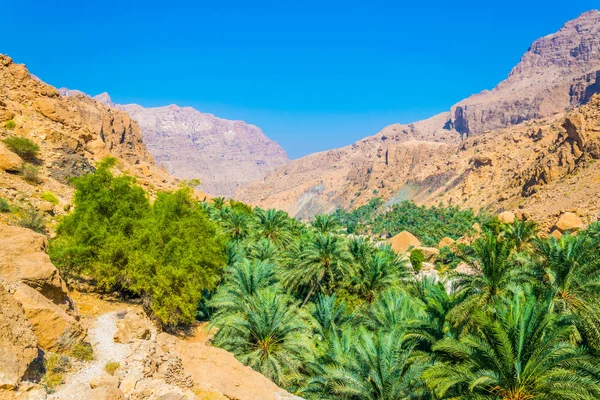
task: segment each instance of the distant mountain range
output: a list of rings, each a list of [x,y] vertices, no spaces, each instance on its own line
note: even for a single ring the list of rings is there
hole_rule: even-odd
[[[146,146],[158,166],[164,167],[170,174],[182,179],[200,179],[202,191],[215,196],[233,196],[238,187],[263,178],[266,173],[289,161],[287,155],[281,146],[264,135],[259,128],[241,121],[231,121],[200,112],[190,107],[182,107],[171,105],[163,107],[145,108],[136,104],[119,105],[114,103],[106,92],[92,98],[111,107],[126,111],[140,126]],[[80,91],[62,88],[58,90],[64,97],[84,93]]]
[[[460,169],[455,161],[475,155],[464,150],[490,141],[496,136],[504,136],[498,129],[555,116],[589,102],[594,94],[600,92],[600,11],[590,11],[567,23],[557,32],[535,41],[507,77],[492,90],[479,93],[459,102],[448,111],[419,122],[405,125],[398,124],[390,125],[377,134],[342,148],[313,154],[292,161],[277,168],[261,180],[239,189],[237,195],[240,200],[264,207],[281,208],[296,216],[308,218],[316,214],[330,212],[339,207],[350,208],[366,203],[374,197],[381,197],[390,204],[406,199],[419,199],[422,203],[443,201],[444,190],[451,191],[463,181],[460,174],[468,174],[469,158]],[[513,175],[522,176],[525,172],[519,168],[531,167],[541,155],[530,151],[523,154],[523,164],[511,166]],[[509,196],[502,200],[488,192],[480,206],[498,209],[513,206],[506,203]],[[509,148],[515,144],[497,142],[496,146]],[[554,150],[547,148],[538,150],[546,153]],[[424,188],[430,189],[431,194],[423,193]],[[477,188],[486,194],[487,187]],[[567,161],[556,159],[559,164]],[[586,116],[594,113],[588,110]]]

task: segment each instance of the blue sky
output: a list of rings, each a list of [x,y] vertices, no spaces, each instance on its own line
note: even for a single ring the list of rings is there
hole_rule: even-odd
[[[31,72],[52,85],[79,89],[91,94],[108,91],[115,102],[156,106],[172,104],[189,105],[224,118],[244,120],[259,126],[267,135],[281,144],[292,158],[351,143],[394,122],[409,123],[448,109],[452,104],[473,93],[490,88],[504,78],[534,39],[558,30],[564,22],[599,5],[591,0],[563,1],[446,2],[422,1],[231,1],[142,1],[20,0],[3,4],[1,53],[8,54],[17,62],[27,64]]]

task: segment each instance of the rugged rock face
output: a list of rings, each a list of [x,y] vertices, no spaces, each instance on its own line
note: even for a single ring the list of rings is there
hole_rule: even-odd
[[[458,132],[468,135],[476,135],[488,130],[502,128],[535,118],[543,118],[586,103],[593,94],[600,92],[600,11],[591,11],[583,14],[578,18],[568,22],[557,32],[539,39],[535,41],[510,73],[508,78],[491,91],[485,91],[462,101],[453,107],[451,113],[452,123]]]
[[[529,160],[533,157],[547,158],[534,163],[523,162],[512,171],[515,180],[531,179],[530,183],[518,182],[525,195],[532,195],[538,182],[556,179],[558,171],[553,163],[575,167],[577,150],[570,159],[566,153],[557,154],[550,143],[543,139],[552,118],[560,119],[565,110],[591,101],[593,95],[600,90],[600,11],[590,11],[569,22],[558,32],[540,39],[535,42],[507,78],[494,89],[470,97],[458,103],[449,111],[410,125],[390,125],[377,134],[340,149],[309,155],[279,167],[263,179],[238,190],[237,197],[242,200],[265,208],[274,207],[283,209],[295,216],[306,218],[341,207],[348,208],[364,204],[374,197],[381,197],[392,204],[405,199],[423,199],[432,197],[423,193],[424,188],[435,188],[458,182],[452,164],[466,162],[473,172],[472,176],[488,170],[497,172],[500,161],[494,159],[496,149],[486,148],[486,153],[464,152],[465,146],[493,141],[499,146],[507,145],[492,137],[506,135],[501,129],[529,121],[541,125],[529,133],[536,142],[537,153],[523,153],[524,159]],[[585,140],[576,128],[578,121],[570,120],[564,128],[565,135],[575,141],[579,150]],[[513,157],[524,149],[520,147],[517,152],[507,155],[503,149],[497,150],[506,157]],[[479,199],[487,206],[493,203],[496,197]],[[586,149],[591,157],[596,150],[590,144]],[[479,208],[480,204],[475,204],[469,199],[466,204]],[[467,181],[465,190],[470,191],[473,184]],[[460,138],[475,138],[461,144]],[[492,190],[488,184],[484,194]],[[470,157],[465,160],[456,160],[463,157]],[[548,120],[539,121],[543,116]]]
[[[141,127],[145,144],[157,163],[172,175],[185,180],[200,179],[202,190],[214,196],[233,196],[238,187],[262,178],[268,172],[289,161],[285,151],[275,142],[266,137],[259,128],[241,121],[234,121],[218,118],[213,115],[200,112],[191,107],[180,107],[176,105],[152,108],[145,108],[136,104],[121,105],[115,104],[106,92],[93,97],[94,99],[112,108],[125,110]],[[59,92],[64,96],[82,95],[81,91],[60,88]]]
[[[33,331],[30,323],[25,316],[21,304],[8,293],[2,284],[0,284],[0,389],[5,389],[17,387],[29,365],[38,356],[37,343],[37,339]]]

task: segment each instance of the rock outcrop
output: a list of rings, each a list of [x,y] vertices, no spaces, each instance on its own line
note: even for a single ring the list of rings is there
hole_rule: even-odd
[[[17,387],[30,364],[38,356],[37,343],[37,339],[33,331],[31,324],[27,319],[19,302],[0,284],[0,390],[13,388]]]
[[[391,247],[395,252],[399,254],[403,254],[407,252],[410,248],[415,247],[415,248],[421,246],[421,241],[411,233],[407,231],[402,231],[391,238],[387,240]]]

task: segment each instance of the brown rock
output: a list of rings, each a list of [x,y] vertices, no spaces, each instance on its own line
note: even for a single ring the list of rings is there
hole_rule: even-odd
[[[558,220],[555,225],[557,229],[558,229],[563,233],[566,231],[574,231],[578,230],[584,226],[584,225],[580,218],[576,214],[569,212],[565,212],[567,213],[562,214]]]
[[[2,284],[0,284],[0,389],[6,389],[15,388],[21,380],[30,363],[38,356],[37,344],[37,339],[30,324],[25,315],[21,304],[8,293]]]
[[[511,224],[515,221],[516,217],[514,213],[509,211],[504,211],[498,215],[498,220],[503,223],[506,224]]]
[[[119,377],[105,374],[104,375],[98,376],[91,379],[89,383],[90,388],[94,389],[100,387],[104,387],[102,386],[117,388],[119,387]]]
[[[479,223],[475,223],[472,225],[472,229],[477,233],[481,233],[482,231],[481,227],[480,227]]]
[[[439,250],[440,249],[444,247],[451,247],[455,244],[455,240],[449,237],[445,237],[441,239],[438,245]]]
[[[454,271],[458,273],[470,275],[477,275],[478,271],[470,266],[464,262],[460,262],[457,266]]]
[[[400,254],[405,253],[412,247],[417,247],[421,246],[421,242],[413,235],[407,231],[403,231],[394,236],[387,241],[391,246],[394,251]]]
[[[558,240],[562,237],[562,233],[557,229],[556,229],[552,231],[550,235],[556,239],[557,240]]]
[[[138,311],[128,311],[123,318],[117,321],[117,331],[114,336],[115,342],[127,344],[139,339],[146,340],[150,338],[151,334],[151,323],[144,314]]]
[[[11,172],[15,172],[20,170],[23,164],[23,160],[16,154],[7,149],[5,145],[0,142],[0,170],[10,171]]]
[[[24,228],[0,224],[0,240],[2,244],[0,248],[0,278],[10,282],[22,282],[37,290],[44,296],[50,299],[67,310],[72,310],[72,303],[68,296],[66,285],[59,275],[59,271],[54,267],[45,251],[47,247],[47,240],[45,236]]]
[[[416,249],[420,250],[423,254],[425,258],[426,261],[431,262],[435,262],[439,253],[439,249],[434,247],[429,247],[417,246]]]
[[[62,351],[82,340],[85,335],[85,331],[76,319],[70,315],[63,309],[44,296],[36,290],[24,284],[19,284],[14,293],[14,297],[21,303],[28,320],[29,320],[38,339],[38,344],[42,349],[50,351]]]
[[[125,400],[125,397],[123,393],[120,389],[113,387],[106,386],[102,386],[91,390],[86,398],[88,400]]]

